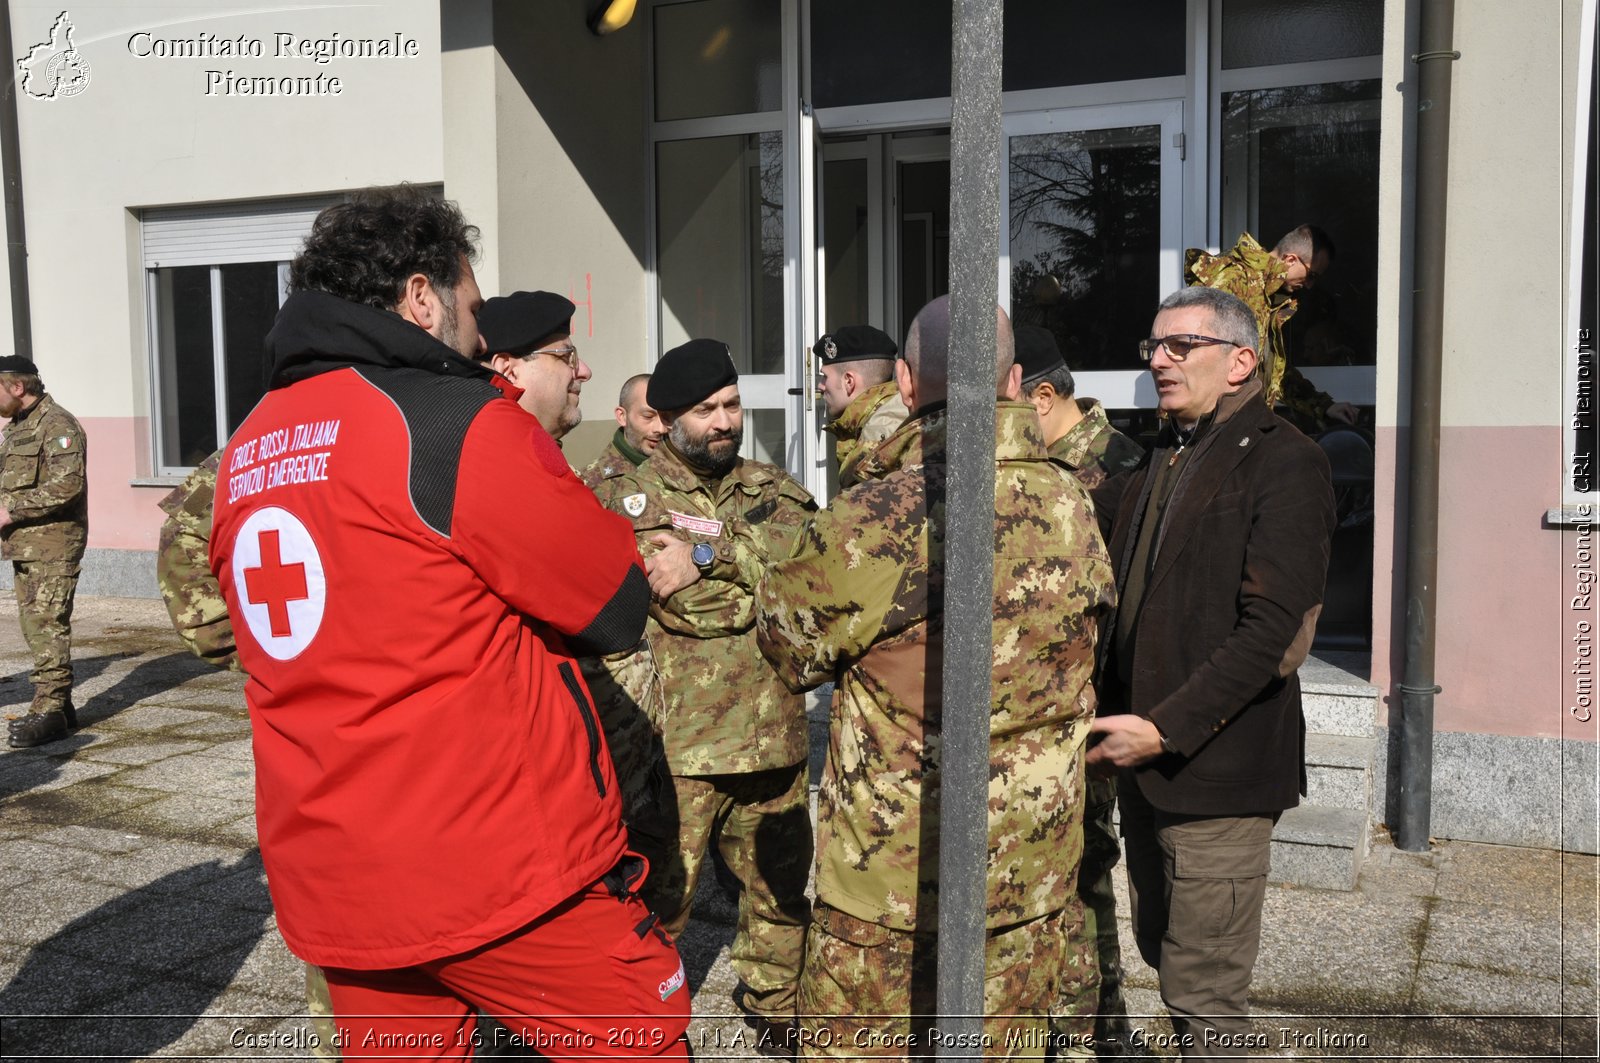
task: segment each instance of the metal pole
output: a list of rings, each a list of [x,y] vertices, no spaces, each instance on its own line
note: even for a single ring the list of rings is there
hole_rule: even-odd
[[[1002,0],[955,0],[953,21],[950,245],[951,323],[948,392],[948,469],[942,693],[938,958],[939,1057],[981,1058],[986,929],[987,822],[993,607],[995,372],[995,279],[998,271]]]
[[[14,343],[14,354],[32,360],[31,316],[23,204],[16,91],[17,83],[14,67],[6,78],[4,90],[0,98],[0,171],[4,185],[4,209]],[[0,55],[8,65],[13,61],[9,0],[0,0]]]
[[[1427,851],[1430,844],[1434,697],[1441,689],[1435,684],[1435,633],[1438,539],[1438,490],[1445,263],[1446,207],[1452,64],[1460,55],[1452,50],[1454,0],[1422,0],[1418,55],[1411,57],[1418,66],[1416,212],[1414,243],[1416,253],[1409,437],[1408,524],[1406,573],[1405,659],[1401,691],[1399,801],[1397,843],[1405,851]]]

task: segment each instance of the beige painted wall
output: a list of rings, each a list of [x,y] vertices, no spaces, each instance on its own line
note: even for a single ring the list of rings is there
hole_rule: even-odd
[[[493,4],[494,78],[494,275],[498,292],[541,288],[571,297],[578,306],[572,338],[594,374],[583,390],[584,423],[564,441],[568,458],[581,467],[601,450],[616,427],[611,414],[622,382],[651,365],[646,294],[649,153],[646,132],[645,36],[643,16],[603,39],[589,33],[576,6],[550,3],[529,4],[501,1]],[[448,194],[452,175],[470,163],[453,153],[446,161]]]
[[[270,8],[247,0],[161,4],[102,2],[72,4],[73,42],[91,67],[88,87],[71,98],[35,99],[20,93],[18,102],[36,357],[52,390],[82,418],[148,417],[145,332],[137,227],[129,213],[143,207],[295,196],[405,180],[437,184],[442,175],[439,9],[435,0],[382,0],[374,3]],[[275,57],[278,32],[302,38],[404,38],[418,41],[415,58],[334,58],[324,64],[305,58]],[[207,94],[207,70],[232,71],[240,77],[339,77],[340,95],[278,97]],[[261,41],[264,57],[138,57],[131,51],[151,48],[143,32],[159,39],[246,38]],[[13,42],[20,55],[47,38],[62,5],[24,1],[11,4]]]

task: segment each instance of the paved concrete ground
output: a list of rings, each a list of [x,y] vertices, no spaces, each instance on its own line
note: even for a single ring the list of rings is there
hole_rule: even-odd
[[[158,601],[87,598],[79,603],[76,641],[79,711],[87,726],[67,742],[0,754],[0,1049],[5,1058],[297,1059],[308,1055],[301,966],[280,942],[254,843],[251,758],[239,676],[213,672],[187,655],[170,632]],[[1595,857],[1447,842],[1426,855],[1403,854],[1380,840],[1355,892],[1271,887],[1254,995],[1263,1053],[1306,1058],[1591,1059],[1596,1055],[1597,886]],[[750,1033],[731,1013],[735,981],[727,961],[735,909],[709,882],[682,946],[695,996],[694,1046],[700,1059],[751,1055]],[[0,605],[0,711],[12,715],[26,708],[28,664],[9,596]],[[1136,960],[1130,945],[1130,998],[1151,1055],[1171,1055],[1153,974]]]

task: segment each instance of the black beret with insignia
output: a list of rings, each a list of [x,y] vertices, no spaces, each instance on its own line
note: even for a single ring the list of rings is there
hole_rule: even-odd
[[[35,363],[24,357],[14,355],[10,356],[0,357],[0,373],[6,373],[26,375],[39,375],[39,370]]]
[[[1065,363],[1053,334],[1047,329],[1037,326],[1018,326],[1015,330],[1015,360],[1022,368],[1022,383],[1026,385],[1057,369],[1065,368]]]
[[[577,307],[571,300],[547,291],[519,291],[507,296],[499,296],[486,300],[478,312],[478,325],[487,347],[487,354],[524,355],[539,347],[552,336],[570,333],[571,319]]]
[[[717,391],[737,381],[738,373],[728,345],[720,340],[701,338],[691,340],[666,352],[656,365],[647,384],[646,403],[657,411],[676,411],[696,405]]]
[[[887,334],[876,328],[868,325],[846,325],[832,333],[823,335],[813,346],[813,351],[825,366],[849,361],[893,359],[898,353],[898,346]]]

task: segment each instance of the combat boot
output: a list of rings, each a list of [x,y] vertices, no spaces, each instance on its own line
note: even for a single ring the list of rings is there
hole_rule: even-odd
[[[24,748],[38,746],[68,737],[75,721],[75,714],[70,724],[68,715],[61,710],[41,713],[32,712],[11,721],[8,736],[8,745],[13,748]]]

